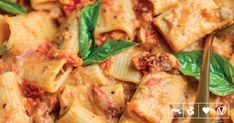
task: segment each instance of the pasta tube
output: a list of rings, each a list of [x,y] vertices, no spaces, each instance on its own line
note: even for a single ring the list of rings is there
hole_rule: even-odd
[[[93,113],[88,110],[80,104],[79,103],[78,101],[74,101],[73,103],[68,110],[56,123],[105,123],[102,119]]]
[[[164,12],[160,15],[155,18],[153,23],[157,26],[169,44],[170,44],[174,51],[181,51],[192,43],[202,38],[208,34],[226,25],[231,23],[233,17],[232,16],[232,11],[227,8],[220,7],[212,0],[189,0],[179,4],[175,7],[168,10]]]
[[[14,72],[8,72],[0,75],[0,115],[0,122],[3,123],[29,123],[29,118],[26,114],[22,100],[22,99],[18,85],[20,80],[19,79]]]
[[[67,21],[63,24],[59,31],[59,32],[56,37],[56,41],[55,43],[58,49],[60,50],[64,50],[70,53],[77,54],[78,54],[79,49],[79,45],[78,41],[79,37],[78,21],[77,11],[74,11],[69,17]]]
[[[109,32],[117,30],[120,30],[128,34],[128,38],[132,39],[134,38],[136,25],[133,20],[137,19],[136,18],[133,8],[133,1],[129,0],[115,0],[113,1],[109,1],[109,3],[102,3],[102,8],[100,12],[100,16],[94,33],[97,35],[103,33]]]
[[[91,88],[84,85],[80,85],[78,86],[77,87],[77,99],[81,105],[88,109],[88,110],[92,111],[93,107],[93,106],[90,101],[90,98],[92,95],[91,96],[92,92]]]
[[[57,91],[64,82],[73,69],[67,66],[66,65],[66,60],[64,59],[47,59],[35,57],[31,57],[33,58],[27,58],[24,60],[24,64],[22,67],[23,71],[23,77],[28,80],[32,82],[35,82],[39,87],[48,92],[49,92],[53,93]]]
[[[2,45],[6,40],[7,44],[7,47],[11,49],[10,51],[15,55],[19,55],[24,49],[29,48],[36,49],[38,45],[52,40],[56,31],[56,27],[54,22],[52,18],[45,12],[39,11],[41,12],[31,12],[30,14],[26,15],[18,15],[14,17],[10,17],[6,16],[0,21],[0,35],[1,33],[0,40],[0,45]]]
[[[160,73],[153,73],[145,75],[142,80],[140,85],[139,86],[130,103],[128,104],[124,114],[123,118],[121,118],[120,123],[124,123],[126,120],[131,121],[141,122],[146,121],[152,123],[171,123],[173,119],[173,112],[171,112],[169,105],[177,104],[181,103],[185,101],[184,93],[186,93],[187,89],[187,83],[181,76],[177,75],[172,75],[162,72]]]
[[[95,108],[97,111],[99,108],[102,113],[99,114],[109,120],[114,122],[121,113],[122,115],[123,110],[125,106],[125,96],[123,86],[122,84],[116,84],[112,85],[108,85],[100,87],[96,86],[94,86],[93,91],[93,99],[92,101],[96,108]]]
[[[75,74],[76,78],[79,78],[77,79],[81,80],[82,83],[91,84],[91,85],[95,83],[99,84],[100,85],[104,85],[108,84],[108,79],[104,76],[103,72],[99,66],[100,65],[95,64],[93,65],[92,65],[82,68],[78,68]]]
[[[136,70],[132,65],[131,60],[131,58],[141,53],[141,51],[137,49],[132,48],[128,50],[117,55],[112,58],[112,61],[109,72],[110,76],[111,76],[116,79],[124,81],[132,82],[137,84],[141,81],[142,75],[142,73],[141,72]]]

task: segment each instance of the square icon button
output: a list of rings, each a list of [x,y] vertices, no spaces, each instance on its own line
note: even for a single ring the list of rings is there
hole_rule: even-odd
[[[214,104],[212,103],[200,103],[198,104],[199,106],[199,110],[198,115],[199,113],[199,119],[210,119],[210,112],[211,114],[213,107],[214,109]]]
[[[184,117],[184,105],[182,104],[170,104],[169,107],[169,111],[173,114],[173,118],[176,119],[183,119]]]
[[[199,110],[198,105],[199,104],[184,104],[185,114],[185,118],[198,119],[199,117],[197,111]]]
[[[229,108],[229,104],[220,104],[222,103],[215,105],[215,108],[214,106],[216,113],[216,115],[222,119],[228,119],[229,115],[229,110],[228,112]]]

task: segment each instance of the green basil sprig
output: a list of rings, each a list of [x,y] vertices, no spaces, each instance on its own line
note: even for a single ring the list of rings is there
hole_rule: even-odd
[[[98,20],[100,9],[101,4],[101,0],[97,0],[95,3],[85,7],[85,8],[81,10],[80,15],[79,33],[80,51],[80,55],[83,59],[87,57],[90,53],[91,50],[94,46],[94,40],[92,35]]]
[[[91,53],[84,61],[85,64],[93,64],[98,63],[116,54],[117,54],[126,49],[133,46],[136,46],[136,43],[122,40],[119,41],[115,40],[112,40],[108,41],[101,47],[93,50]]]
[[[232,65],[226,60],[221,56],[217,54],[213,53],[211,54],[210,73],[210,77],[209,90],[214,94],[220,96],[225,96],[230,94],[234,92],[234,69]],[[184,75],[186,75],[194,77],[199,80],[200,76],[201,67],[202,61],[202,52],[200,51],[193,51],[189,52],[183,52],[175,54],[176,58],[179,60],[181,65],[180,70]]]
[[[111,57],[112,56],[117,54],[124,50],[125,50],[130,47],[138,45],[136,43],[123,40],[110,40],[105,42],[101,47],[97,48],[95,48],[95,40],[93,37],[93,32],[97,23],[98,17],[99,17],[101,2],[101,0],[97,0],[95,3],[88,6],[81,10],[80,16],[79,33],[79,38],[80,48],[79,52],[81,57],[84,61],[85,64],[88,65],[92,64],[99,63]]]
[[[12,14],[26,14],[26,13],[25,9],[20,6],[16,3],[4,0],[0,0],[0,9],[1,9]]]

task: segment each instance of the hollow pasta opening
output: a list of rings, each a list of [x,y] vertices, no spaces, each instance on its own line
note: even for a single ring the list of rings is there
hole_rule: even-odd
[[[7,23],[3,20],[1,20],[0,23],[0,45],[1,47],[6,40],[7,42],[10,36],[10,28],[8,24],[9,23]]]
[[[60,80],[60,79],[64,74],[67,70],[67,65],[65,63],[60,70],[57,75],[56,75],[54,80],[56,81]]]

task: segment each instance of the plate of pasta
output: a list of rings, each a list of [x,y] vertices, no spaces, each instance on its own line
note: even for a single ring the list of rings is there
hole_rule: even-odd
[[[0,123],[190,123],[192,119],[205,118],[198,115],[193,116],[195,102],[201,70],[202,58],[206,36],[219,30],[214,36],[210,63],[209,100],[209,107],[199,107],[205,114],[209,113],[209,123],[234,123],[234,0],[228,0],[0,0]]]

